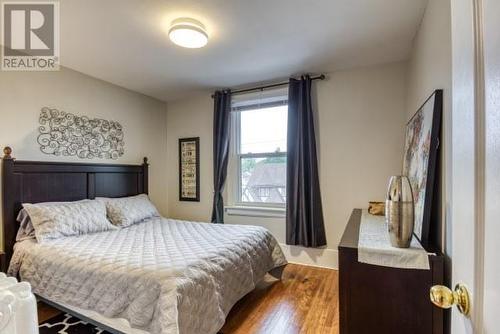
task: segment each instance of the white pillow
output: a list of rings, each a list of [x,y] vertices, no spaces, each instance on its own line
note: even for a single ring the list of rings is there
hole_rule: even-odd
[[[64,237],[96,232],[106,231],[115,228],[108,220],[106,216],[106,208],[104,203],[92,200],[84,200],[84,201],[60,203],[51,205],[35,204],[31,204],[27,203],[22,205],[29,215],[35,231],[35,235],[38,242]]]
[[[98,198],[96,199],[106,203],[107,214],[112,224],[117,226],[126,227],[152,217],[158,217],[159,214],[156,208],[150,201],[146,194],[141,194],[135,196],[119,198]]]
[[[31,219],[27,211],[23,207],[20,211],[17,217],[17,221],[20,225],[16,237],[16,241],[21,241],[29,239],[36,239],[35,232]],[[37,206],[50,206],[64,204],[70,202],[44,202],[40,203],[36,203]],[[88,201],[88,199],[77,201],[77,202]]]

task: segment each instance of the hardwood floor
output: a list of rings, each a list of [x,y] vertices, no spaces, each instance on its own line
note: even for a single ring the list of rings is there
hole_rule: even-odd
[[[271,280],[267,279],[235,305],[228,316],[227,321],[221,331],[224,334],[281,334],[312,333],[316,334],[329,333],[338,333],[339,329],[338,298],[338,272],[334,270],[299,265],[289,264],[285,270],[282,281]]]
[[[226,323],[220,332],[224,334],[293,334],[298,333],[323,334],[338,333],[339,329],[338,296],[338,272],[334,270],[299,265],[289,264],[285,270],[281,281],[272,278],[268,275],[265,280],[258,285],[256,289],[247,295],[234,306],[227,318]],[[59,312],[47,305],[39,303],[38,313],[40,322],[52,317]]]
[[[38,321],[40,324],[46,321],[47,320],[52,318],[58,315],[62,312],[42,302],[38,302],[37,305]]]

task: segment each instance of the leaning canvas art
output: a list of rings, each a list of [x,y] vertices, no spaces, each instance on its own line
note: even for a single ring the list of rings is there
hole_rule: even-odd
[[[436,178],[436,163],[438,154],[441,115],[442,111],[442,90],[436,90],[426,101],[423,105],[414,115],[407,124],[406,131],[405,146],[403,166],[403,174],[409,178],[412,189],[415,211],[414,233],[424,247],[428,246],[434,182]]]

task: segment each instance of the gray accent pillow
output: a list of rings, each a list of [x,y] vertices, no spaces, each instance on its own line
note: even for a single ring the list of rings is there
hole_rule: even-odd
[[[22,204],[29,216],[35,231],[35,235],[38,242],[64,237],[110,230],[115,228],[108,220],[106,216],[106,208],[105,204],[99,201],[91,200],[86,200],[75,202],[66,202],[48,205],[44,204]]]
[[[141,195],[119,198],[97,198],[97,200],[102,201],[106,203],[107,215],[113,225],[124,227],[132,225],[153,217],[158,217],[160,216],[155,206],[151,202],[146,194],[139,194]]]
[[[16,241],[21,241],[29,239],[34,239],[35,237],[35,231],[29,215],[25,209],[23,207],[19,213],[17,217],[17,221],[20,225],[16,236]]]

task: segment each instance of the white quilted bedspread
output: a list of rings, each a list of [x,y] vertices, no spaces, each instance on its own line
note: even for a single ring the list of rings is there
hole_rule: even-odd
[[[216,333],[224,324],[226,316],[235,302],[251,291],[267,272],[276,267],[287,264],[282,252],[273,236],[263,227],[196,223],[160,218],[156,218],[122,229],[53,240],[40,244],[33,240],[27,240],[17,243],[9,271],[12,276],[19,273],[22,279],[31,283],[35,293],[50,300],[94,311],[110,318],[126,318],[133,327],[156,333]]]

